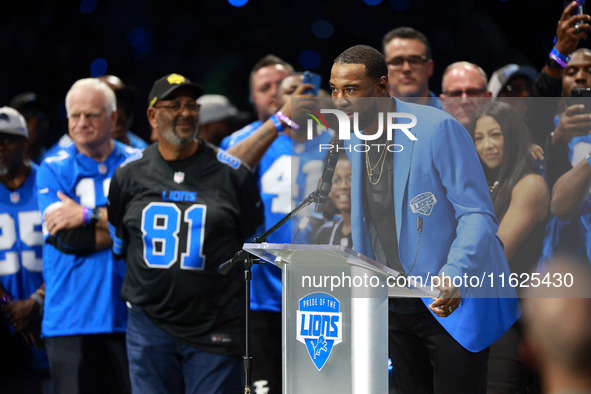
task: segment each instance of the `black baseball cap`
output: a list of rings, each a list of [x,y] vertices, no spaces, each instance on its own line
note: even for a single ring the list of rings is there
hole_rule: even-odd
[[[179,74],[173,73],[165,76],[157,80],[154,84],[149,94],[148,101],[149,107],[153,107],[157,102],[164,99],[174,91],[182,87],[189,87],[195,94],[196,98],[199,98],[204,92],[203,88],[199,85],[192,82],[187,78]]]

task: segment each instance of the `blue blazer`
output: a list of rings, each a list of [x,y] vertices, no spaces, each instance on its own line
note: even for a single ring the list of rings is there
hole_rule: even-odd
[[[402,146],[403,150],[394,154],[394,207],[400,259],[405,271],[412,276],[420,276],[424,279],[443,274],[452,277],[462,277],[462,284],[459,288],[462,296],[460,307],[447,318],[434,317],[466,349],[473,352],[481,351],[498,339],[519,317],[519,307],[514,289],[507,286],[510,272],[501,241],[496,234],[498,227],[485,177],[471,136],[461,124],[445,112],[426,106],[402,102],[396,99],[396,112],[413,113],[417,118],[417,125],[410,130],[418,141],[412,141],[401,131],[395,131],[394,143]],[[350,157],[352,168],[352,233],[354,249],[370,257],[374,257],[369,231],[371,224],[364,214],[362,204],[363,185],[362,181],[364,153],[358,153],[351,149]],[[419,216],[424,219],[417,261],[412,271],[418,242],[417,220]],[[365,143],[352,134],[345,146]],[[432,299],[424,298],[425,305],[432,303]],[[467,287],[464,278],[473,279]],[[500,286],[503,273],[505,287]]]

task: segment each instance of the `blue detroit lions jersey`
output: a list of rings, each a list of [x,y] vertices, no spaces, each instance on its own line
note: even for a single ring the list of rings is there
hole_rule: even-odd
[[[553,215],[546,227],[544,236],[542,253],[538,263],[538,270],[542,270],[552,256],[562,253],[572,254],[584,258],[591,259],[591,214],[587,207],[590,206],[590,192],[585,205],[585,212],[580,216],[570,221],[563,221]],[[585,160],[585,156],[591,149],[591,135],[575,136],[568,144],[568,156],[572,166],[576,166],[581,160]],[[554,120],[556,126],[560,120],[560,117],[556,116]]]
[[[226,150],[231,147],[235,145],[250,135],[260,127],[264,123],[258,120],[253,122],[239,130],[224,138],[220,144],[220,149]]]
[[[580,161],[585,160],[588,152],[591,151],[591,135],[576,136],[569,142],[569,158],[574,168]],[[591,204],[591,191],[590,189],[585,205],[584,212],[579,219],[585,233],[584,239],[586,240],[585,244],[586,248],[587,259],[591,260],[591,210],[590,212]]]
[[[319,151],[319,144],[329,144],[331,132],[326,131],[309,141],[298,143],[285,134],[280,134],[272,144],[262,158],[257,169],[259,188],[265,211],[265,227],[259,234],[269,229],[287,214],[308,195],[315,190],[323,169],[323,161],[327,151]],[[264,265],[253,265],[252,270],[251,309],[265,311],[281,311],[281,272],[279,268],[271,264]],[[294,219],[291,224],[286,223],[268,238],[268,243],[291,243],[294,231],[300,218],[310,213],[312,207],[307,208]],[[229,148],[251,135],[262,123],[258,121],[249,125],[226,138],[222,143],[222,147]],[[308,242],[299,237],[297,241]]]
[[[14,191],[7,188],[0,182],[0,283],[4,289],[16,299],[20,300],[29,298],[43,283],[42,270],[43,266],[42,255],[43,237],[41,227],[41,215],[38,207],[36,181],[37,166],[32,164],[31,172],[23,185]],[[48,369],[49,367],[45,350],[32,349],[33,361],[36,368],[41,369]]]
[[[48,337],[55,336],[85,334],[125,332],[127,314],[126,306],[119,296],[125,271],[124,261],[114,259],[109,248],[85,256],[63,253],[50,244],[45,243],[43,253],[43,275],[46,286],[45,310],[43,320],[43,334]],[[37,186],[39,193],[39,208],[42,213],[52,204],[58,202],[57,192],[60,191],[80,204],[89,208],[106,206],[111,177],[118,165],[138,151],[115,140],[114,150],[103,163],[82,154],[72,145],[58,152],[55,156],[46,158],[38,170],[37,179]],[[47,240],[48,234],[44,229],[44,236]]]
[[[43,282],[42,273],[43,264],[42,259],[42,252],[43,238],[41,230],[41,215],[38,207],[35,180],[38,166],[33,165],[29,176],[23,185],[16,190],[12,191],[0,183],[0,282],[6,291],[16,299],[26,299],[40,287]]]

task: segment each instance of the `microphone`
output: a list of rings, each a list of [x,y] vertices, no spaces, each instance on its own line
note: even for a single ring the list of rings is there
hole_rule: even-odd
[[[318,183],[316,191],[316,199],[315,212],[321,214],[328,199],[328,195],[332,187],[332,180],[338,159],[337,135],[334,135],[330,142],[331,148],[328,153],[325,167],[321,178]]]
[[[233,268],[234,264],[246,258],[245,252],[242,250],[240,250],[230,259],[223,263],[218,267],[218,272],[223,275],[227,275],[231,270]]]

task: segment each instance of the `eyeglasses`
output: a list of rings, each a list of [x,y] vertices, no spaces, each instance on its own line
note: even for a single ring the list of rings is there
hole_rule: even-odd
[[[403,65],[406,61],[412,67],[416,67],[425,64],[429,60],[426,56],[413,55],[405,57],[403,56],[398,56],[393,58],[388,61],[388,65],[392,67],[395,70],[402,68]]]
[[[163,108],[171,111],[176,113],[181,112],[183,108],[188,108],[186,109],[190,112],[195,113],[199,111],[200,107],[201,106],[194,101],[191,101],[183,104],[182,102],[178,101],[174,101],[169,105],[167,105],[161,104],[153,107],[156,108]]]
[[[461,96],[465,95],[468,97],[479,97],[483,95],[486,91],[486,88],[470,88],[466,89],[461,89],[449,91],[445,91],[443,92],[446,96],[451,97],[463,97]]]

